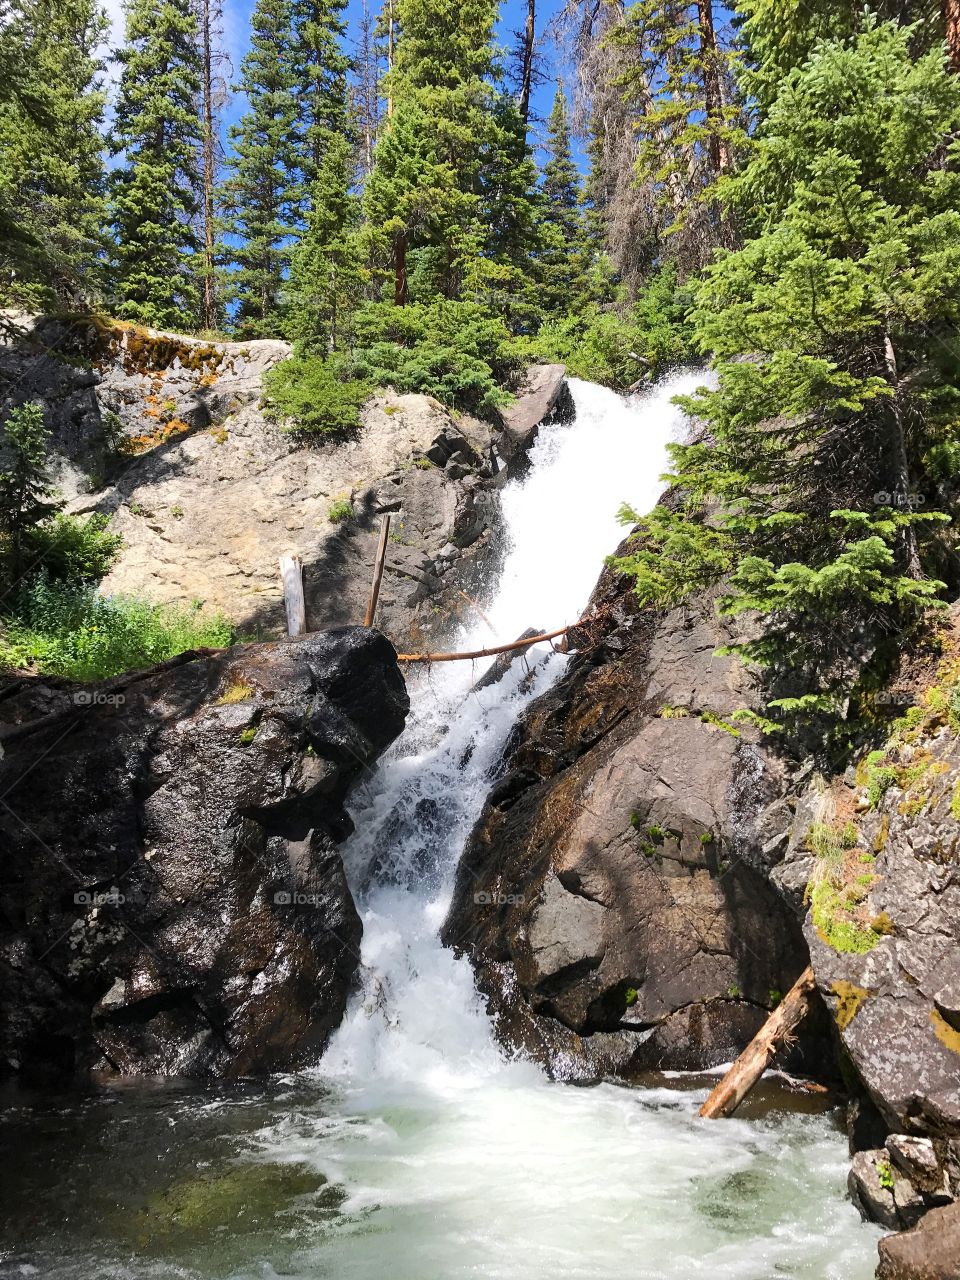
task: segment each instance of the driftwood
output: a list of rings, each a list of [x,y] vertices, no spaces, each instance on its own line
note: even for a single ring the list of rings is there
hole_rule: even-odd
[[[548,641],[564,635],[567,631],[580,624],[582,620],[551,632],[519,639],[507,644],[466,652],[427,654],[397,654],[397,661],[406,663],[419,662],[427,663],[477,659],[494,656],[516,650],[529,648],[534,644]]]
[[[815,986],[813,970],[809,965],[800,976],[754,1038],[711,1092],[698,1113],[703,1118],[714,1118],[727,1116],[733,1113],[765,1070],[780,1044],[786,1041],[808,1011],[810,995]]]
[[[291,553],[280,557],[279,563],[286,611],[288,636],[292,638],[299,636],[307,630],[301,561]]]
[[[385,558],[391,519],[390,514],[386,513],[382,516],[380,536],[374,568],[374,572],[369,599],[363,626],[372,627],[374,622],[384,569]]]

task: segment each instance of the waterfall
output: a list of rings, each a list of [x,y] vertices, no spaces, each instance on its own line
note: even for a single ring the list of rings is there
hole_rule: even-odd
[[[357,832],[344,848],[344,861],[363,916],[363,988],[324,1059],[325,1072],[349,1079],[417,1080],[506,1069],[475,995],[469,965],[442,948],[436,936],[448,907],[457,861],[495,775],[508,734],[526,705],[557,679],[568,659],[542,644],[495,686],[470,692],[484,664],[445,664],[414,678],[409,725],[353,805]],[[624,536],[615,514],[624,499],[640,510],[652,507],[661,491],[669,441],[681,438],[687,423],[671,398],[702,383],[704,375],[683,371],[642,396],[625,399],[610,390],[578,380],[570,380],[576,412],[573,424],[552,423],[540,429],[526,477],[508,484],[502,495],[507,554],[495,593],[474,623],[457,637],[456,648],[470,650],[512,639],[530,626],[545,632],[575,621],[585,607],[604,559]]]

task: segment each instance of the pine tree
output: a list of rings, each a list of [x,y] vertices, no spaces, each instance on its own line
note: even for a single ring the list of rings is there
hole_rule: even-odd
[[[105,221],[104,176],[100,130],[105,99],[98,76],[103,67],[96,53],[106,31],[106,19],[95,0],[23,0],[15,15],[10,14],[2,32],[4,95],[0,108],[0,208],[10,230],[2,237],[7,278],[12,277],[9,299],[27,306],[75,305],[98,294],[102,288],[103,226]]]
[[[547,126],[546,150],[548,158],[544,166],[541,189],[544,200],[541,227],[544,247],[541,252],[539,279],[544,310],[558,316],[578,309],[588,301],[589,287],[587,278],[590,262],[580,176],[572,157],[566,95],[562,84],[559,80]]]
[[[345,134],[348,124],[347,99],[347,78],[350,62],[343,49],[346,27],[344,15],[347,0],[292,0],[293,43],[291,52],[298,108],[297,136],[301,157],[300,165],[306,202],[311,187],[319,175],[330,138]]]
[[[754,610],[765,622],[760,637],[739,647],[745,657],[766,666],[775,710],[792,718],[843,708],[873,635],[910,625],[943,585],[935,579],[956,574],[954,540],[936,532],[953,518],[960,457],[956,433],[960,399],[955,337],[960,291],[960,178],[948,162],[949,141],[960,127],[960,81],[946,70],[942,46],[913,60],[913,31],[867,18],[854,38],[823,43],[784,77],[754,141],[750,163],[728,187],[739,208],[750,210],[755,232],[740,251],[723,256],[709,269],[698,291],[695,319],[699,344],[713,353],[720,386],[688,402],[710,432],[702,442],[674,447],[674,470],[682,501],[645,519],[631,554],[621,561],[644,599],[664,602],[728,576],[722,605],[728,613]],[[782,32],[769,31],[769,47],[781,49]]]
[[[330,136],[318,176],[311,189],[311,206],[307,227],[292,257],[289,285],[291,308],[290,336],[300,341],[304,350],[326,354],[332,352],[341,344],[353,310],[359,302],[362,280],[360,244],[356,232],[359,209],[357,198],[351,194],[352,161],[350,144],[343,134]]]
[[[276,336],[284,331],[284,283],[303,196],[297,133],[298,118],[297,80],[293,63],[293,11],[291,0],[259,0],[253,12],[250,50],[242,61],[239,88],[246,96],[248,107],[239,124],[230,131],[234,152],[229,162],[233,172],[224,188],[225,230],[238,241],[232,254],[235,267],[230,277],[237,304],[234,320],[237,331],[243,337]]]
[[[202,58],[201,95],[202,142],[200,160],[202,199],[200,218],[202,249],[202,328],[209,332],[221,327],[225,314],[218,264],[221,254],[218,248],[217,205],[217,181],[221,155],[220,132],[220,110],[225,92],[225,86],[219,70],[226,57],[218,45],[222,37],[222,0],[195,0]]]
[[[435,0],[398,0],[399,33],[394,65],[387,77],[387,90],[392,110],[377,147],[373,169],[365,191],[366,215],[381,256],[388,256],[394,281],[394,301],[401,306],[409,297],[410,254],[426,249],[433,264],[432,287],[444,298],[458,297],[468,259],[476,253],[483,230],[479,220],[481,154],[490,137],[492,100],[489,80],[494,70],[492,39],[497,7],[492,0],[465,0],[453,10]]]
[[[47,445],[49,433],[45,424],[42,404],[29,401],[11,410],[5,421],[2,437],[8,456],[8,469],[0,473],[0,553],[7,580],[16,582],[25,568],[28,532],[62,505],[47,473]]]
[[[162,328],[189,329],[195,326],[199,312],[197,281],[200,263],[194,221],[198,208],[199,178],[196,161],[203,131],[198,113],[201,59],[196,18],[189,0],[130,0],[126,13],[126,45],[116,55],[122,67],[111,144],[112,152],[122,158],[111,176],[110,192],[116,240],[114,283],[118,315]]]

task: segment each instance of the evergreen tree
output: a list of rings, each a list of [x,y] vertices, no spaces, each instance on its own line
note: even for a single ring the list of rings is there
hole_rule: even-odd
[[[309,199],[310,189],[318,177],[330,138],[346,132],[348,124],[347,99],[347,78],[350,62],[343,49],[346,27],[344,15],[347,0],[292,0],[293,43],[291,52],[298,108],[297,133],[305,198]]]
[[[202,199],[200,218],[202,249],[201,285],[202,289],[201,318],[202,328],[208,332],[221,328],[225,315],[222,285],[218,265],[223,250],[218,244],[218,214],[217,181],[221,155],[220,130],[220,110],[227,89],[219,70],[226,57],[218,45],[222,37],[222,0],[195,0],[202,58],[201,91],[202,142],[200,160]]]
[[[496,11],[494,0],[465,0],[453,10],[436,0],[398,0],[399,36],[394,64],[386,79],[391,112],[376,150],[373,169],[365,191],[366,214],[377,251],[389,259],[394,281],[394,301],[401,305],[409,299],[409,255],[425,248],[431,263],[432,288],[444,298],[458,297],[468,259],[476,254],[483,235],[480,214],[481,155],[490,137],[492,100],[489,80],[495,70],[492,40]]]
[[[566,97],[562,83],[558,82],[552,109],[547,122],[546,163],[543,168],[542,191],[543,198],[542,227],[543,248],[540,257],[540,281],[544,309],[551,314],[560,315],[577,310],[588,301],[590,256],[580,177],[572,156]]]
[[[237,331],[243,337],[275,336],[284,331],[283,289],[302,198],[302,181],[299,167],[297,81],[293,64],[293,12],[291,0],[259,0],[253,12],[250,50],[242,61],[239,88],[246,96],[248,107],[239,124],[230,131],[234,152],[229,162],[233,172],[225,187],[226,231],[238,241],[232,255],[236,267],[230,276],[237,304],[234,320]]]
[[[0,39],[0,74],[5,79],[0,102],[0,215],[7,223],[7,233],[2,236],[9,300],[28,306],[74,305],[100,292],[105,213],[101,126],[105,97],[98,80],[102,65],[96,53],[108,26],[97,0],[23,0],[15,15],[9,14]]]
[[[9,460],[7,470],[0,472],[0,549],[6,580],[15,582],[21,575],[25,566],[29,531],[59,508],[57,491],[51,483],[46,470],[48,431],[45,424],[42,404],[30,402],[10,410],[3,428],[3,440]]]
[[[197,281],[200,265],[194,219],[198,209],[199,178],[196,159],[203,135],[198,110],[201,59],[196,18],[189,0],[130,0],[126,12],[126,46],[115,55],[122,67],[110,149],[122,158],[111,176],[110,190],[116,241],[114,281],[118,315],[162,328],[189,329],[196,325],[199,312]]]
[[[311,206],[306,229],[292,257],[289,285],[291,307],[290,336],[301,341],[303,349],[326,354],[335,350],[344,338],[350,317],[359,300],[362,281],[361,250],[356,231],[359,210],[357,198],[350,193],[352,170],[351,146],[343,133],[329,137],[319,173],[311,189]]]
[[[955,338],[960,292],[960,178],[949,161],[949,141],[960,127],[960,81],[945,68],[942,46],[913,60],[913,31],[869,19],[854,38],[820,44],[784,78],[754,142],[750,164],[730,185],[731,197],[752,213],[756,231],[741,251],[720,257],[699,287],[695,322],[700,346],[714,353],[719,387],[694,397],[688,406],[708,425],[708,439],[673,448],[674,473],[683,501],[643,519],[633,550],[619,564],[634,575],[642,599],[664,602],[728,576],[722,607],[730,614],[752,609],[763,619],[763,633],[738,651],[766,667],[774,710],[789,717],[842,710],[867,650],[888,630],[908,626],[943,586],[935,578],[956,575],[953,542],[936,532],[954,515],[960,458],[956,429],[960,404]]]

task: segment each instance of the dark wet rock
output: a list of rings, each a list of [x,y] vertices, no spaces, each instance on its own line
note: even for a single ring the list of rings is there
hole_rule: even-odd
[[[589,1079],[595,1070],[629,1076],[654,1068],[701,1069],[728,1060],[743,1048],[806,963],[799,923],[767,879],[771,825],[782,824],[786,776],[781,762],[724,720],[749,696],[739,665],[714,653],[724,639],[709,602],[654,618],[639,615],[622,581],[607,572],[594,599],[609,619],[600,646],[574,660],[563,679],[532,706],[514,741],[505,776],[495,785],[462,859],[444,939],[470,956],[503,1040],[534,1055],[558,1075]]]
[[[879,1243],[880,1262],[877,1271],[877,1280],[960,1280],[960,1202],[946,1207],[934,1209],[925,1216],[914,1229],[884,1238]]]
[[[361,929],[336,846],[352,829],[343,804],[347,789],[400,731],[409,704],[390,643],[375,631],[352,628],[175,663],[156,673],[122,678],[83,690],[29,684],[0,703],[6,731],[0,781],[5,800],[0,819],[5,863],[0,915],[0,1045],[4,1069],[32,1073],[51,1066],[70,1071],[99,1066],[130,1073],[234,1076],[280,1069],[315,1058],[340,1020],[356,973]]]

